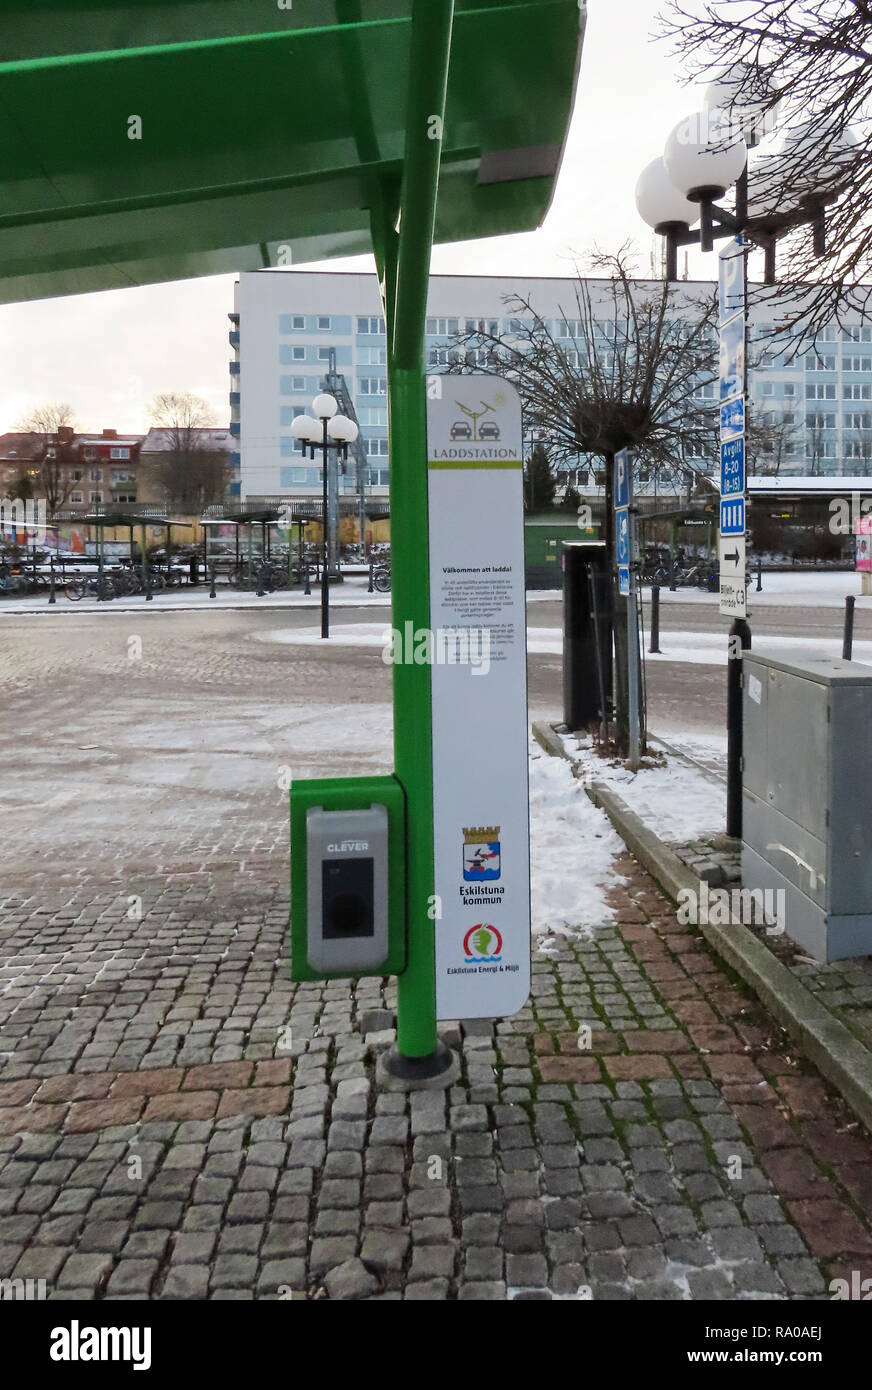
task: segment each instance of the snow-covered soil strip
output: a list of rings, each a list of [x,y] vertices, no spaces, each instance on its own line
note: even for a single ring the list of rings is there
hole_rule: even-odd
[[[623,843],[603,812],[593,805],[566,760],[550,756],[531,742],[530,763],[530,828],[532,933],[547,951],[549,937],[555,935],[592,937],[597,927],[613,920],[613,914],[606,901],[607,888],[623,880],[613,864],[616,857],[625,851]]]
[[[584,783],[599,782],[613,789],[639,818],[663,840],[669,842],[685,842],[713,835],[723,830],[726,811],[726,787],[717,785],[701,771],[669,755],[663,755],[663,766],[644,766],[635,775],[619,760],[599,757],[593,739],[568,734],[564,739],[567,750],[580,766]]]

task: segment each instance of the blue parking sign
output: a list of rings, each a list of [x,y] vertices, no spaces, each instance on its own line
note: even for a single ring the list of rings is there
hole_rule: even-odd
[[[721,405],[720,410],[720,435],[722,440],[736,439],[745,433],[745,400],[744,396],[740,396]]]
[[[720,349],[719,372],[720,385],[719,398],[722,403],[744,394],[745,348],[745,317],[741,315],[720,327]]]
[[[743,494],[745,490],[745,441],[743,436],[731,440],[727,440],[721,443],[721,494],[725,497]]]
[[[628,566],[630,561],[629,520],[628,508],[624,507],[616,511],[616,546],[618,566]]]
[[[745,501],[744,496],[739,497],[722,499],[720,505],[720,531],[722,535],[745,535]]]
[[[630,499],[630,466],[629,451],[625,449],[617,451],[614,457],[614,507],[618,509],[628,507]]]

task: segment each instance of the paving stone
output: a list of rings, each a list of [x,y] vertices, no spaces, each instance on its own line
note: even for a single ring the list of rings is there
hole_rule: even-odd
[[[325,1285],[331,1300],[349,1300],[365,1298],[379,1290],[379,1281],[366,1267],[360,1259],[353,1258],[330,1270],[325,1279]]]

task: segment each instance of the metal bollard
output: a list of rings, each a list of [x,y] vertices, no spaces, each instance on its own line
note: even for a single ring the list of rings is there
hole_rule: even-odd
[[[215,577],[215,567],[213,563],[210,568],[211,576],[211,584],[209,596],[210,600],[216,598]]]
[[[855,596],[850,595],[845,598],[845,608],[842,659],[848,661],[852,660]]]
[[[742,781],[743,717],[742,694],[743,662],[740,654],[751,647],[751,630],[746,620],[736,618],[730,627],[728,663],[727,722],[728,745],[727,750],[727,802],[726,835],[741,840],[742,830]]]
[[[50,562],[50,586],[49,605],[54,605],[56,602],[54,565],[53,559]]]
[[[311,595],[310,574],[309,565],[306,561],[305,570],[305,582],[304,595]]]
[[[659,637],[660,619],[660,585],[653,585],[651,592],[650,642],[649,650],[651,654],[660,653]]]
[[[762,558],[758,559],[756,582],[756,592],[762,592]]]
[[[369,583],[367,593],[374,593],[374,584],[373,580],[374,576],[374,565],[372,560],[369,561]]]

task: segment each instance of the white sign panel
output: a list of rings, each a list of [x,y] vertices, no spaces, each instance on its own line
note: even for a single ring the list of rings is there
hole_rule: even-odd
[[[432,673],[437,1018],[444,1019],[505,1017],[524,1007],[530,991],[530,909],[528,747],[521,409],[516,389],[491,375],[430,377],[442,398],[428,399],[430,606],[435,658]]]
[[[745,618],[747,613],[746,564],[746,544],[744,536],[722,535],[719,540],[720,588],[720,612],[728,616]]]

